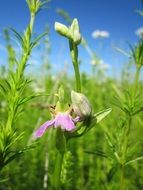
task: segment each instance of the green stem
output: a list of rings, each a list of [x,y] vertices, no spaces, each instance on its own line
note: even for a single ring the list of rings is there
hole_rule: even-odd
[[[35,13],[31,13],[30,24],[29,23],[30,29],[30,37],[31,39],[31,35],[32,33],[35,20]]]
[[[56,159],[55,167],[54,171],[53,182],[53,186],[52,190],[60,190],[61,184],[61,179],[60,181],[61,176],[61,172],[63,159],[64,153],[62,152],[58,152]]]
[[[128,126],[125,132],[125,136],[124,147],[124,152],[123,153],[124,157],[124,161],[125,161],[127,153],[128,145],[129,137],[131,125],[132,118],[129,116],[128,121]]]
[[[35,13],[31,13],[30,22],[26,30],[25,35],[25,39],[27,39],[25,42],[26,48],[23,49],[23,53],[21,58],[20,63],[18,67],[17,73],[18,77],[17,76],[17,81],[21,81],[20,80],[23,76],[24,70],[29,57],[31,52],[31,48],[30,46],[31,42],[31,38],[33,30],[34,23],[35,19]]]
[[[124,171],[124,167],[125,166],[121,165],[121,169],[120,182],[120,190],[125,190],[125,180]]]
[[[74,44],[74,42],[70,40],[69,43],[71,56],[74,69],[76,81],[76,88],[77,92],[81,92],[81,87],[80,74],[79,69],[78,54],[78,49],[76,44]]]
[[[139,79],[141,67],[136,67],[136,72],[134,81],[133,92],[133,97],[134,99],[137,91]]]
[[[128,119],[128,124],[124,134],[123,150],[122,162],[121,167],[120,184],[120,190],[125,190],[125,166],[127,154],[128,146],[130,132],[131,124],[132,119],[130,115]]]

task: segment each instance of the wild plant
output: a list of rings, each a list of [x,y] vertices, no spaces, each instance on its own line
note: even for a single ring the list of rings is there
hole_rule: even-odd
[[[132,141],[131,137],[133,137],[132,133],[135,129],[135,123],[137,116],[141,114],[143,110],[143,105],[142,103],[143,99],[143,95],[141,89],[140,78],[140,74],[143,64],[143,39],[141,38],[135,46],[131,46],[130,57],[131,61],[134,63],[135,67],[135,74],[133,78],[133,81],[128,81],[128,83],[126,83],[121,87],[120,88],[114,85],[113,86],[114,93],[114,98],[112,98],[112,102],[121,112],[119,116],[118,117],[117,128],[112,131],[111,131],[106,128],[104,128],[105,132],[105,137],[108,144],[108,147],[107,152],[100,152],[100,154],[96,151],[91,153],[94,154],[99,155],[107,159],[112,160],[113,166],[112,164],[112,169],[110,171],[111,179],[114,179],[115,176],[119,176],[120,180],[119,184],[115,185],[114,186],[114,181],[112,184],[114,189],[118,189],[123,190],[127,189],[128,184],[127,183],[127,176],[126,168],[132,164],[138,161],[143,159],[143,155],[137,156],[135,155],[138,155],[135,151],[136,144],[133,144]]]
[[[78,52],[78,46],[81,42],[82,38],[79,29],[79,25],[77,19],[74,19],[69,27],[66,26],[60,23],[55,22],[55,30],[61,35],[67,38],[69,42],[69,46],[71,58],[74,70],[75,76],[75,89],[71,91],[71,98],[70,102],[66,102],[65,93],[64,87],[60,87],[58,92],[56,95],[58,98],[56,105],[53,108],[53,118],[44,123],[35,133],[35,137],[41,137],[49,127],[53,126],[56,130],[55,143],[56,151],[56,155],[55,168],[52,175],[51,179],[51,183],[52,189],[56,190],[61,189],[62,185],[61,178],[63,175],[61,171],[67,171],[64,168],[63,160],[66,159],[68,151],[68,144],[71,139],[80,137],[86,134],[90,130],[106,116],[110,113],[111,109],[109,108],[95,114],[92,109],[92,107],[87,97],[82,93],[80,73],[79,69]],[[70,168],[70,163],[68,165]],[[65,179],[64,177],[64,181],[66,181]],[[69,155],[71,158],[70,154]]]
[[[35,38],[32,37],[34,24],[35,22],[35,18],[37,14],[43,7],[47,1],[43,2],[39,0],[26,0],[29,9],[30,15],[30,20],[28,25],[23,34],[18,33],[15,29],[11,29],[16,39],[20,45],[21,50],[20,57],[16,52],[13,47],[10,43],[9,34],[7,30],[5,32],[5,36],[7,41],[8,57],[9,64],[8,67],[7,76],[0,81],[0,86],[1,90],[0,92],[3,96],[6,103],[6,113],[7,117],[6,120],[1,121],[0,128],[1,132],[0,133],[0,171],[8,164],[24,152],[28,150],[30,147],[26,147],[19,148],[17,143],[22,139],[24,132],[19,132],[19,128],[17,125],[17,120],[21,115],[23,111],[23,105],[30,100],[42,94],[37,93],[29,95],[25,95],[25,90],[27,86],[31,83],[31,79],[26,77],[25,76],[25,70],[27,66],[27,63],[31,54],[33,48],[37,46],[39,41],[45,34],[45,33]]]
[[[132,128],[134,127],[133,122],[136,115],[140,114],[143,110],[143,104],[142,106],[143,97],[141,89],[139,79],[140,81],[140,75],[141,69],[143,65],[143,41],[141,38],[134,47],[131,47],[131,58],[135,64],[136,68],[136,70],[133,81],[132,86],[126,89],[123,94],[118,95],[118,101],[117,105],[124,113],[124,120],[122,124],[123,130],[123,134],[121,142],[122,142],[120,149],[118,160],[121,166],[121,168],[120,189],[122,190],[126,189],[125,176],[125,170],[126,166],[130,164],[139,160],[143,159],[143,156],[137,157],[134,156],[134,151],[132,156],[131,153],[131,149],[134,147],[130,147],[130,140],[131,142],[130,136],[132,132]]]

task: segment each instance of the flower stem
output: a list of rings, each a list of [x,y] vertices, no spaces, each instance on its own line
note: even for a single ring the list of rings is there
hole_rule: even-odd
[[[56,160],[55,167],[53,179],[53,186],[52,190],[60,190],[61,182],[60,180],[61,176],[62,162],[63,162],[64,152],[59,152],[59,150],[56,158]]]
[[[78,54],[78,49],[76,44],[74,44],[74,42],[70,40],[69,43],[70,51],[73,65],[75,74],[76,84],[76,88],[77,92],[81,92],[81,87],[80,74],[79,69]]]

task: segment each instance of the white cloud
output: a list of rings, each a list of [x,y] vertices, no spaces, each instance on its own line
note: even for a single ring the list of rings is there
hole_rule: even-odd
[[[135,33],[136,33],[136,35],[140,36],[138,37],[143,37],[143,27],[141,27],[137,29]]]
[[[92,36],[94,39],[99,38],[107,38],[111,35],[110,34],[108,31],[102,30],[96,30],[92,32]]]
[[[104,60],[100,59],[92,59],[91,61],[91,65],[98,65],[98,67],[102,70],[107,70],[111,68],[111,65],[104,62]]]

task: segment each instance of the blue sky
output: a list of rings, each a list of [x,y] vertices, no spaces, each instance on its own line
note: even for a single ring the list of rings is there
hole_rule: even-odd
[[[127,42],[134,43],[139,39],[135,34],[135,30],[143,26],[143,18],[138,15],[135,11],[137,9],[142,9],[140,0],[74,0],[53,0],[48,4],[49,8],[41,11],[37,16],[34,31],[39,34],[45,30],[45,26],[47,23],[50,27],[50,38],[52,46],[52,52],[50,58],[54,68],[58,69],[62,69],[64,61],[70,62],[70,59],[68,47],[68,43],[65,38],[59,36],[54,30],[54,22],[57,21],[64,23],[66,22],[56,13],[56,8],[61,8],[67,11],[72,18],[78,18],[80,24],[81,32],[87,40],[89,45],[97,54],[102,59],[112,67],[118,71],[121,67],[128,59],[116,51],[114,47],[117,46],[127,50]],[[2,30],[8,27],[12,27],[21,32],[24,30],[29,20],[29,14],[27,6],[25,0],[0,0],[0,42],[1,40],[0,47],[0,63],[4,64],[6,55],[4,49],[1,47],[5,44],[2,36]],[[90,58],[86,51],[81,47],[80,48],[79,56],[83,61],[82,66],[82,70],[90,70]],[[95,29],[106,30],[110,33],[110,37],[106,39],[93,39],[91,34]],[[40,51],[36,49],[33,53],[33,57],[38,61],[38,55],[36,51]],[[71,65],[68,69],[72,69]]]

